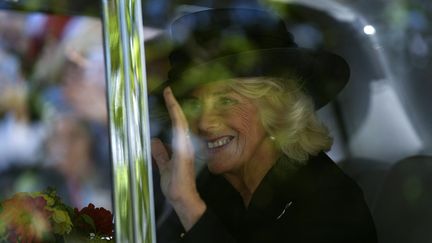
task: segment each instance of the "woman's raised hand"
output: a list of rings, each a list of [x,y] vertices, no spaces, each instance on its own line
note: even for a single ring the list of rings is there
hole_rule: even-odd
[[[194,164],[194,149],[189,134],[189,128],[187,120],[181,108],[169,87],[164,90],[164,98],[172,124],[172,152],[171,156],[161,141],[158,139],[152,139],[152,156],[155,160],[159,169],[161,177],[161,189],[167,199],[172,205],[187,232],[198,220],[202,215],[206,209],[206,205],[200,196],[196,188]]]

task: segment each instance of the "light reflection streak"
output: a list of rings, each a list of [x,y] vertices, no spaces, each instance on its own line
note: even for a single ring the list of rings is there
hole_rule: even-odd
[[[111,148],[112,152],[114,203],[116,242],[155,242],[155,238],[151,165],[150,148],[150,134],[149,130],[145,63],[144,54],[144,39],[140,0],[102,0],[104,19],[104,26],[107,79]]]

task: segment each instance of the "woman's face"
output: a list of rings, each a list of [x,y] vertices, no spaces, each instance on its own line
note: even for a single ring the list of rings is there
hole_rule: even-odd
[[[236,92],[223,82],[218,82],[206,85],[194,90],[189,98],[182,102],[182,106],[188,119],[191,130],[198,137],[201,142],[197,152],[204,154],[207,160],[209,170],[215,174],[232,173],[241,172],[254,159],[258,159],[267,156],[271,152],[268,145],[270,141],[261,123],[257,107],[252,100]]]

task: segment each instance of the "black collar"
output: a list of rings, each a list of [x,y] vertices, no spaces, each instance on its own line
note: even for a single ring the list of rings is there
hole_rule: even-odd
[[[302,167],[298,162],[294,161],[283,155],[277,161],[264,177],[254,194],[248,207],[246,208],[240,195],[228,181],[224,177],[212,174],[206,169],[199,178],[198,183],[198,189],[205,202],[212,209],[221,217],[226,217],[227,221],[233,221],[233,218],[242,218],[246,217],[248,222],[254,223],[255,221],[269,222],[262,219],[276,219],[281,216],[282,212],[295,204],[295,189],[297,174]]]

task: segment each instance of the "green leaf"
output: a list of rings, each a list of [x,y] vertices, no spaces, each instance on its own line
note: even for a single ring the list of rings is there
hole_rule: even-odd
[[[93,231],[95,234],[96,230],[96,229],[93,219],[89,216],[85,214],[82,214],[81,217],[83,218],[84,222],[90,225],[94,231]]]

